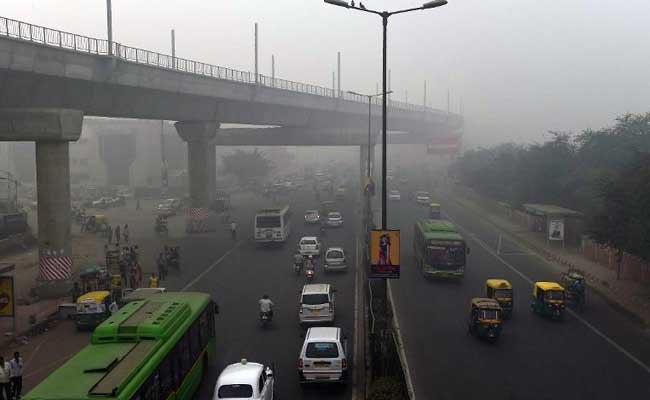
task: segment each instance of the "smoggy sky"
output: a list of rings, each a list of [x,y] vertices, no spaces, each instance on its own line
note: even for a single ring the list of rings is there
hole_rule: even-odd
[[[509,140],[521,142],[540,141],[547,130],[579,130],[610,125],[617,115],[627,112],[647,112],[650,108],[650,4],[643,0],[612,1],[590,0],[537,1],[533,0],[449,0],[450,4],[440,8],[394,16],[389,23],[389,67],[392,72],[393,99],[403,100],[408,90],[408,102],[423,103],[423,81],[427,81],[427,105],[447,109],[447,89],[451,94],[451,110],[457,113],[462,98],[466,120],[466,144],[483,145]],[[373,93],[381,78],[381,19],[377,16],[328,5],[319,0],[113,0],[113,28],[115,41],[160,52],[170,52],[170,29],[176,29],[177,56],[244,70],[253,70],[253,24],[258,21],[260,33],[260,72],[270,75],[272,53],[276,60],[276,76],[331,87],[337,51],[342,53],[342,89]],[[106,38],[105,0],[0,0],[0,16],[95,37]],[[365,0],[367,8],[391,10],[419,6],[418,0]]]

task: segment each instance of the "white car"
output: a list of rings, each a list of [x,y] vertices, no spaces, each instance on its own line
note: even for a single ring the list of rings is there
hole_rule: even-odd
[[[327,221],[326,219],[327,226],[332,227],[339,227],[343,225],[343,218],[340,212],[329,212],[327,216]]]
[[[325,271],[334,270],[344,270],[347,268],[345,254],[343,248],[339,247],[329,247],[325,253],[324,267]]]
[[[303,286],[301,294],[298,316],[301,324],[311,323],[334,322],[335,317],[334,292],[329,284],[308,284]]]
[[[274,399],[274,381],[273,370],[268,366],[253,362],[248,362],[245,358],[238,363],[229,365],[222,371],[217,380],[214,391],[213,400],[232,399],[269,400]]]
[[[298,250],[302,256],[320,256],[320,249],[321,245],[317,237],[311,236],[307,236],[309,237],[304,237],[300,239],[298,246]]]
[[[347,378],[348,366],[346,354],[347,352],[347,342],[340,329],[336,327],[313,327],[308,329],[301,350],[298,363],[298,368],[300,383],[336,382],[345,383]]]
[[[401,195],[399,191],[397,190],[391,190],[388,195],[388,199],[392,201],[400,201],[401,199]]]
[[[428,205],[431,201],[430,195],[428,192],[424,191],[417,191],[415,194],[415,198],[417,203],[419,204],[423,204]]]
[[[92,207],[95,208],[105,208],[109,206],[113,203],[113,199],[109,197],[103,197],[93,202],[92,203]]]

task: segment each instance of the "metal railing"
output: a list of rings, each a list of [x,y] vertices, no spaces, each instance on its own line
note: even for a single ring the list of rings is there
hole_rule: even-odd
[[[150,65],[162,68],[214,78],[251,84],[257,84],[261,86],[318,96],[334,98],[338,97],[344,100],[361,103],[367,103],[367,97],[357,95],[342,91],[338,93],[333,89],[309,84],[271,77],[260,74],[256,78],[254,73],[209,64],[128,46],[115,42],[110,43],[110,52],[108,41],[44,27],[0,16],[0,36],[29,41],[49,46],[57,47],[79,52],[114,57],[131,62]],[[424,112],[439,115],[448,114],[443,111],[420,105],[389,100],[390,108]],[[371,101],[376,105],[381,105],[381,98],[375,98]]]

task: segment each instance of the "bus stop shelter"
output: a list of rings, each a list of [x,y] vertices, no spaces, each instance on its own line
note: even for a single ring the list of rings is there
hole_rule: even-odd
[[[577,211],[554,205],[540,204],[524,204],[523,209],[527,217],[528,230],[545,234],[548,245],[552,242],[561,242],[562,246],[575,246],[580,245],[584,227],[584,215]]]

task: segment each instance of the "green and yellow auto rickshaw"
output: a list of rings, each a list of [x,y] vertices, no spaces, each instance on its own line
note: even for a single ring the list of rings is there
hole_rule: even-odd
[[[102,322],[107,319],[110,315],[108,308],[111,300],[110,291],[97,291],[89,292],[81,296],[77,300],[77,311],[74,316],[78,330],[92,330]]]
[[[562,319],[564,315],[566,306],[565,301],[565,289],[559,284],[555,282],[535,282],[533,292],[531,307],[533,311],[541,315],[549,316],[555,319]]]
[[[490,341],[496,341],[500,335],[502,328],[502,309],[498,301],[488,298],[473,298],[471,301],[470,317],[468,323],[469,332],[480,338],[484,338]]]
[[[511,283],[504,279],[488,279],[486,282],[486,297],[493,299],[498,301],[503,311],[503,319],[510,319],[513,309],[513,291]]]
[[[432,219],[441,219],[441,208],[440,204],[436,203],[430,203],[429,206],[429,218]]]

